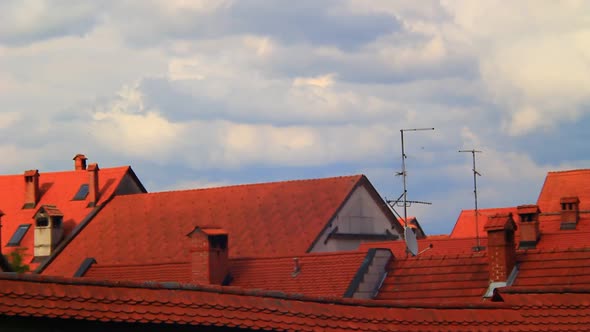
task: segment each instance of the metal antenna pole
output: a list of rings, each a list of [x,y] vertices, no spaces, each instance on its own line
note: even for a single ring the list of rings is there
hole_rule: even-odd
[[[434,130],[434,128],[414,128],[412,129],[400,129],[401,137],[401,143],[402,161],[402,165],[403,187],[403,196],[404,218],[404,227],[407,227],[407,188],[406,179],[407,173],[406,175],[405,159],[408,157],[405,155],[404,138],[404,131],[417,131]]]
[[[476,251],[480,251],[482,248],[480,244],[478,218],[479,213],[478,212],[477,186],[477,176],[482,176],[476,169],[476,153],[480,153],[483,152],[473,149],[471,150],[459,150],[459,152],[468,152],[472,154],[473,168],[472,167],[473,172],[474,190],[475,212],[475,218],[476,240],[476,247],[473,249]]]

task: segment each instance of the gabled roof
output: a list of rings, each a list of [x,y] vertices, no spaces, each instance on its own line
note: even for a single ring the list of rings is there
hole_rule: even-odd
[[[40,172],[39,179],[40,197],[35,209],[23,209],[25,194],[24,174],[14,175],[0,175],[0,208],[4,213],[2,220],[3,227],[1,243],[5,254],[11,252],[15,247],[5,246],[21,224],[33,224],[33,217],[41,206],[55,206],[63,215],[63,222],[64,236],[67,237],[94,208],[88,206],[89,198],[81,200],[72,200],[82,185],[88,183],[89,179],[88,171],[82,170],[74,171],[50,172]],[[126,174],[134,174],[129,166],[122,167],[106,168],[100,170],[99,189],[100,198],[98,204],[102,204],[112,197],[118,185]],[[19,247],[24,248],[25,262],[34,267],[37,263],[29,263],[33,257],[34,235],[34,227],[30,227],[20,242]]]
[[[537,204],[539,205],[541,212],[557,212],[561,210],[560,201],[561,197],[570,197],[577,196],[580,201],[579,210],[590,210],[590,185],[590,169],[575,170],[552,172],[548,173],[538,199]]]
[[[185,235],[197,226],[218,227],[228,231],[230,257],[296,256],[306,253],[320,234],[357,186],[370,184],[364,175],[244,185],[192,190],[118,196],[113,199],[43,273],[50,275],[71,276],[85,258],[92,257],[100,264],[118,264],[127,265],[185,261],[188,253],[188,241]]]

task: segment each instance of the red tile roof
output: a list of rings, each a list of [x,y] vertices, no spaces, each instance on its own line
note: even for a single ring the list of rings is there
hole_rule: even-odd
[[[583,331],[590,323],[590,307],[587,300],[590,290],[585,290],[586,298],[577,297],[567,305],[530,306],[512,305],[508,303],[495,303],[464,305],[446,305],[426,304],[411,306],[387,302],[305,297],[223,287],[201,286],[184,286],[177,284],[153,284],[94,282],[68,279],[0,274],[0,316],[38,317],[84,321],[114,322],[167,325],[171,327],[182,325],[205,326],[217,326],[286,331],[337,331],[352,330],[375,331],[468,331],[484,329],[488,331],[537,331],[545,329],[555,331]]]
[[[233,277],[232,286],[254,289],[278,290],[286,293],[297,294],[303,294],[311,296],[321,296],[342,297],[356,274],[366,256],[365,252],[351,252],[347,253],[309,254],[298,257],[298,263],[300,267],[299,273],[293,273],[295,265],[293,257],[267,258],[249,258],[232,260],[230,270]]]
[[[462,210],[450,235],[451,238],[472,238],[476,236],[475,210]],[[484,229],[489,217],[497,214],[512,213],[514,219],[518,218],[517,209],[516,207],[506,207],[502,208],[477,209],[479,213],[478,220],[479,237],[487,237],[487,233]]]
[[[88,197],[84,200],[72,200],[82,184],[87,184],[89,180],[88,171],[65,171],[61,172],[41,172],[39,176],[40,199],[35,209],[23,209],[25,193],[24,175],[0,175],[0,208],[5,214],[2,218],[2,242],[4,254],[12,252],[16,247],[5,247],[20,224],[33,224],[33,217],[40,207],[44,205],[53,205],[63,213],[63,219],[64,237],[71,233],[75,227],[79,225],[82,220],[93,211],[93,207],[88,207]],[[126,174],[131,171],[130,167],[105,168],[100,170],[100,198],[98,205],[106,202],[114,193],[118,185]],[[33,268],[38,264],[29,262],[33,259],[34,235],[34,227],[30,227],[20,243],[20,247],[25,248],[25,261]]]
[[[519,265],[519,272],[513,286],[524,288],[538,289],[544,287],[586,287],[590,288],[590,246],[585,248],[564,250],[533,250],[520,253],[517,258]]]
[[[580,201],[579,210],[590,210],[590,185],[590,169],[573,170],[553,172],[549,172],[546,178],[537,202],[540,208],[541,212],[557,212],[561,210],[560,201],[561,197],[568,197],[577,196]]]
[[[454,255],[439,257],[417,257],[395,260],[389,267],[387,276],[378,294],[377,300],[393,300],[408,303],[432,302],[437,303],[468,303],[481,302],[489,283],[489,271],[486,253],[475,253],[468,255]]]
[[[88,257],[94,257],[99,264],[118,265],[147,264],[187,260],[189,240],[186,236],[196,226],[219,227],[229,232],[229,257],[294,256],[306,253],[320,234],[357,186],[370,184],[364,175],[354,176],[244,185],[203,189],[120,196],[115,197],[85,229],[80,235],[76,237],[60,255],[43,273],[49,275],[72,276],[83,260]]]

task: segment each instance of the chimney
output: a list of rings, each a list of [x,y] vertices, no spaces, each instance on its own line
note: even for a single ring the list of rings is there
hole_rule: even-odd
[[[89,202],[88,207],[95,207],[99,199],[99,168],[97,163],[93,163],[88,166],[89,180],[89,187],[88,185],[89,193]]]
[[[572,197],[563,197],[560,199],[561,207],[561,221],[560,230],[570,230],[575,229],[578,221],[579,215],[579,199],[576,195]]]
[[[196,227],[192,232],[187,235],[191,238],[190,250],[191,260],[191,282],[198,284],[207,284],[224,285],[228,283],[229,272],[228,265],[228,235],[225,230],[217,228],[204,228]]]
[[[56,206],[50,205],[42,205],[32,218],[35,220],[34,239],[34,257],[42,257],[49,256],[63,237],[63,214]]]
[[[507,282],[508,278],[515,266],[516,260],[516,252],[514,238],[514,233],[516,229],[516,225],[512,217],[512,213],[506,213],[504,214],[498,214],[489,217],[484,229],[488,234],[488,251],[490,282]]]
[[[39,174],[38,170],[28,170],[24,172],[25,188],[25,203],[22,209],[30,209],[34,208],[38,202],[40,197],[39,182]]]
[[[76,154],[74,158],[73,157],[75,168],[75,170],[86,170],[87,166],[86,164],[87,158],[82,154]]]
[[[540,211],[538,205],[521,205],[517,207],[517,211],[520,218],[520,236],[519,249],[534,249],[540,237],[539,222],[539,215]]]

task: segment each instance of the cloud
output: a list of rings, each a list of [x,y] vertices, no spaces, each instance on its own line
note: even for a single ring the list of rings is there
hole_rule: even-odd
[[[0,2],[0,44],[17,45],[70,35],[81,36],[89,32],[99,20],[100,7],[99,3],[64,0],[8,0]]]

